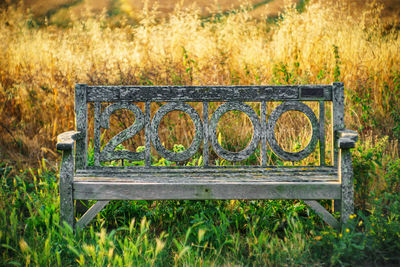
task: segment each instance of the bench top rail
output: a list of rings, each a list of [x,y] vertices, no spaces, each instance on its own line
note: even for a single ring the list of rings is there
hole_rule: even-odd
[[[308,101],[313,100],[332,101],[332,85],[277,85],[273,86],[267,85],[254,85],[252,86],[87,86],[87,102],[107,102],[130,101],[140,102],[153,101],[180,101],[184,102],[197,101],[284,101],[293,100]]]
[[[228,161],[241,161],[253,154],[261,142],[261,166],[267,166],[267,144],[278,157],[286,161],[299,161],[313,153],[319,142],[320,166],[325,166],[325,101],[332,101],[333,116],[332,131],[334,132],[344,127],[344,96],[342,83],[334,83],[330,85],[284,85],[272,86],[268,85],[252,86],[89,86],[81,84],[76,85],[75,101],[76,121],[77,131],[82,132],[76,146],[76,169],[86,169],[87,161],[86,156],[88,137],[87,133],[88,125],[88,103],[94,103],[94,148],[95,166],[100,166],[101,162],[123,159],[134,161],[144,160],[147,167],[151,166],[151,144],[162,157],[172,161],[184,161],[190,158],[203,146],[203,167],[207,167],[209,163],[209,145],[222,158]],[[294,153],[285,151],[279,146],[275,136],[275,126],[281,115],[288,111],[297,111],[303,113],[308,119],[312,127],[312,135],[309,144],[302,150]],[[225,113],[234,110],[244,112],[249,118],[253,127],[253,134],[252,139],[246,148],[238,152],[232,152],[224,149],[218,142],[217,131],[218,122]],[[166,114],[176,110],[181,111],[189,115],[193,122],[195,129],[195,133],[192,143],[185,151],[177,153],[168,150],[162,145],[158,132],[159,125]],[[134,124],[116,135],[103,147],[100,143],[101,129],[108,129],[110,117],[114,112],[121,109],[131,110],[135,117]],[[117,145],[134,136],[143,129],[145,133],[145,150],[141,152],[125,151],[115,151]],[[280,105],[271,112],[267,119],[266,105],[267,101],[282,101]],[[318,117],[314,112],[304,101],[319,101]],[[168,102],[159,108],[152,118],[151,102]],[[186,102],[203,102],[202,114],[197,111]],[[211,115],[209,108],[209,102],[223,102]],[[259,114],[249,105],[243,102],[260,102]],[[135,103],[144,101],[145,107],[143,112]],[[337,158],[337,151],[332,146],[333,156]]]

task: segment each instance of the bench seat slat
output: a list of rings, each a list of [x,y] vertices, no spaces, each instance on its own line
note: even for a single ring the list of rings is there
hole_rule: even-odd
[[[92,166],[85,169],[80,169],[76,171],[76,175],[79,176],[90,174],[101,173],[113,173],[117,174],[130,173],[197,173],[201,172],[208,173],[233,173],[239,173],[243,172],[246,173],[250,172],[271,173],[277,172],[290,173],[318,172],[333,173],[337,173],[337,168],[332,167],[328,166],[324,167],[316,166],[284,167],[268,166],[270,167],[248,166],[233,167],[227,166],[212,166],[205,168],[193,167],[189,166],[179,167],[173,167],[153,166],[149,168],[145,167],[92,167]]]
[[[74,182],[74,199],[116,200],[156,200],[179,199],[195,200],[196,199],[340,199],[341,191],[341,186],[339,182],[320,182],[316,183],[304,182],[238,182],[224,183],[220,182],[192,183],[143,183],[110,181],[106,182],[81,182]]]
[[[236,170],[224,169],[218,171],[206,169],[196,169],[179,171],[183,169],[171,169],[175,172],[158,169],[158,172],[153,172],[147,168],[143,173],[130,169],[117,169],[101,172],[97,170],[80,170],[75,174],[73,186],[75,199],[94,199],[101,200],[130,199],[134,200],[145,199],[149,200],[158,199],[340,199],[340,185],[337,172],[330,168],[317,168],[309,170],[304,170],[297,168],[285,170],[275,169],[267,171],[261,168]]]

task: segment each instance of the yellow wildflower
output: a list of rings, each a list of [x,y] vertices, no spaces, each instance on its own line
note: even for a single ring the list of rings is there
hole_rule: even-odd
[[[347,233],[351,232],[350,231],[347,227],[345,231],[347,232],[345,233]]]

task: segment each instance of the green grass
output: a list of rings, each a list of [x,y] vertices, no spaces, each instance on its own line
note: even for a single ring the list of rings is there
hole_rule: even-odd
[[[366,143],[358,146],[353,152],[356,177],[356,184],[365,179],[379,173],[383,175],[384,187],[369,190],[370,194],[356,194],[357,212],[340,233],[326,225],[300,201],[157,201],[112,201],[85,230],[75,233],[66,225],[59,225],[58,178],[58,169],[47,164],[44,159],[39,169],[17,170],[12,166],[0,165],[0,247],[1,261],[4,265],[63,266],[73,265],[90,266],[163,266],[169,265],[204,266],[303,266],[323,265],[330,266],[350,266],[367,264],[400,263],[400,160],[386,158],[382,152],[388,146],[387,138],[379,139],[380,149],[372,149],[373,145]],[[322,201],[323,205],[328,206],[330,201]],[[361,206],[360,197],[366,198]],[[382,163],[377,165],[371,158]]]

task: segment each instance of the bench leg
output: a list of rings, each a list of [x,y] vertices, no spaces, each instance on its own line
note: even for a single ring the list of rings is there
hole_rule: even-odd
[[[79,220],[76,224],[76,228],[78,229],[82,229],[88,224],[89,224],[92,219],[110,202],[107,199],[106,201],[98,200],[93,206],[89,208],[86,212]]]
[[[320,205],[318,201],[314,200],[304,200],[304,202],[320,216],[327,224],[336,229],[338,229],[340,228],[340,224],[338,222],[333,216],[333,215],[326,210],[322,205]]]
[[[74,209],[73,190],[72,185],[73,187],[73,175],[74,171],[73,156],[72,150],[64,150],[63,155],[60,173],[60,222],[61,226],[64,221],[68,223],[73,229],[74,226]]]
[[[347,222],[349,218],[354,212],[354,199],[353,176],[353,172],[351,154],[349,149],[341,149],[339,153],[339,166],[340,178],[342,186],[342,197],[340,205],[341,211],[341,221],[342,225]]]

